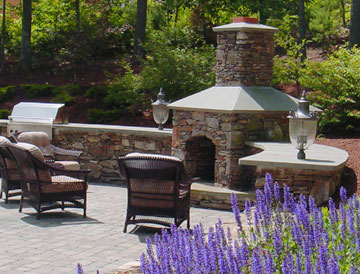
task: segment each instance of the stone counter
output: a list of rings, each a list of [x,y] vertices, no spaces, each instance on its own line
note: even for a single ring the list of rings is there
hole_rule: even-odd
[[[311,196],[315,198],[317,204],[319,205],[328,200],[335,190],[340,184],[343,169],[348,159],[348,153],[343,150],[325,145],[313,144],[309,149],[305,151],[306,155],[306,159],[297,159],[297,150],[289,143],[253,142],[246,142],[247,145],[264,150],[259,153],[241,158],[239,160],[239,165],[252,166],[256,166],[256,180],[255,184],[256,188],[263,188],[265,181],[265,177],[266,173],[270,173],[275,181],[288,185],[293,193],[297,195],[302,194]]]

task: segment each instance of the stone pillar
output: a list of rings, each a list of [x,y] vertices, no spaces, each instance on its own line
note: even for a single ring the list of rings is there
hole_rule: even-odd
[[[233,23],[213,28],[214,31],[218,33],[217,40],[216,65],[215,69],[216,75],[216,86],[271,86],[273,70],[274,42],[273,36],[277,29],[266,25],[259,24],[256,18],[239,17],[234,19]]]

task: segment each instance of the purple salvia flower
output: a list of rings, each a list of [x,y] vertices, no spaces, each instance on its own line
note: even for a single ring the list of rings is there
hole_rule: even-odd
[[[279,256],[282,249],[282,241],[280,229],[275,229],[273,237],[274,237],[273,239],[273,243],[275,251],[277,256]]]
[[[336,209],[335,204],[332,198],[330,196],[329,201],[329,206],[330,214],[329,214],[331,225],[333,226],[339,221],[338,216],[337,210]]]
[[[340,271],[339,266],[337,261],[334,257],[330,260],[329,265],[329,274],[340,274]]]
[[[268,207],[271,207],[272,202],[273,198],[273,181],[271,175],[268,173],[267,172],[265,178],[266,184],[265,182],[264,188],[265,200]]]
[[[327,274],[329,273],[328,268],[328,251],[326,246],[324,245],[326,244],[320,244],[319,251],[320,259],[321,273]]]
[[[286,212],[289,210],[290,210],[290,188],[286,185],[284,183],[283,188],[284,192],[284,196],[283,211]]]
[[[301,248],[302,244],[302,236],[303,232],[302,232],[300,227],[297,222],[296,224],[294,221],[292,228],[291,229],[292,238],[296,241],[296,244],[297,242],[299,248]]]
[[[150,269],[149,262],[146,257],[145,254],[142,254],[140,258],[140,263],[141,269],[144,274],[150,273]]]
[[[312,262],[311,257],[310,255],[306,255],[305,258],[305,273],[308,274],[312,274],[313,265]]]
[[[235,218],[239,231],[242,231],[242,225],[240,217],[240,211],[238,206],[237,199],[236,195],[233,193],[231,193],[232,210],[235,217]]]
[[[248,265],[249,260],[250,256],[250,251],[248,246],[244,239],[243,239],[240,251],[240,259],[242,263],[242,266]]]
[[[355,266],[351,266],[349,274],[359,274],[359,273],[356,268]]]
[[[350,205],[346,211],[348,227],[349,233],[352,235],[356,235],[357,232],[355,228],[354,211],[352,207]]]
[[[274,197],[277,202],[280,202],[281,200],[281,194],[280,187],[278,183],[279,182],[275,182],[273,188]]]
[[[346,229],[347,218],[346,217],[347,214],[346,213],[345,205],[342,203],[340,203],[339,207],[340,211],[341,223],[341,237],[343,238],[345,237]]]
[[[302,268],[302,261],[301,256],[298,251],[297,253],[296,251],[295,257],[296,255],[296,272],[297,274],[301,274],[303,273]]]
[[[77,274],[84,274],[84,271],[81,264],[79,262],[77,265]]]
[[[282,273],[291,274],[295,274],[293,262],[293,257],[291,253],[288,253],[283,261],[281,266],[282,268]]]
[[[259,254],[258,248],[254,248],[253,252],[252,250],[251,268],[251,273],[254,274],[263,274],[263,270],[261,258]]]
[[[265,258],[264,267],[267,274],[272,274],[276,272],[276,271],[272,255],[270,254],[272,253],[267,252],[265,256]]]
[[[345,203],[347,199],[347,192],[345,188],[343,187],[341,187],[340,190],[340,197],[342,202]]]
[[[251,202],[248,200],[246,200],[245,203],[245,213],[247,218],[248,224],[248,226],[251,226],[252,223],[251,218]]]

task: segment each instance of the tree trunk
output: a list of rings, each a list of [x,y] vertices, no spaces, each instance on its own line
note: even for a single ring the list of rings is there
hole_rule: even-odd
[[[80,30],[80,13],[79,0],[76,0],[75,3],[76,20],[76,28],[78,34]]]
[[[349,47],[351,48],[356,45],[360,46],[360,0],[352,0],[351,12],[350,25],[349,43]]]
[[[3,0],[2,13],[2,27],[1,36],[0,53],[0,70],[2,71],[4,68],[5,50],[5,36],[6,28],[5,24],[6,20],[5,21],[6,9],[6,0]]]
[[[342,19],[343,27],[346,27],[346,19],[345,12],[346,14],[345,7],[345,2],[344,0],[340,0],[340,11]]]
[[[299,18],[298,22],[299,26],[299,42],[302,43],[303,43],[303,45],[301,49],[301,60],[303,63],[306,59],[307,55],[306,50],[306,46],[304,42],[306,37],[306,26],[305,11],[304,0],[298,0],[298,14]]]
[[[136,20],[135,33],[134,48],[134,52],[133,61],[136,63],[140,61],[140,59],[144,58],[144,52],[145,32],[146,28],[147,6],[147,0],[138,0],[137,3],[137,13]]]
[[[21,45],[21,52],[20,59],[23,69],[30,69],[31,63],[31,36],[32,14],[32,0],[23,0],[23,15],[22,24]]]

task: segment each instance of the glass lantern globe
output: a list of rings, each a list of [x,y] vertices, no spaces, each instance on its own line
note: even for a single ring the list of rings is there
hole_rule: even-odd
[[[153,114],[153,118],[155,122],[159,125],[158,128],[159,130],[163,130],[163,125],[165,124],[169,117],[169,110],[167,106],[169,102],[166,102],[164,99],[165,95],[162,90],[162,88],[160,88],[160,91],[157,96],[157,100],[154,102],[152,102]]]
[[[317,117],[316,112],[309,112],[309,102],[305,98],[305,90],[298,104],[298,111],[291,111],[289,117],[289,127],[290,141],[299,151],[297,155],[297,159],[305,159],[305,154],[304,150],[308,149],[313,143],[316,137],[317,125],[318,118]]]

